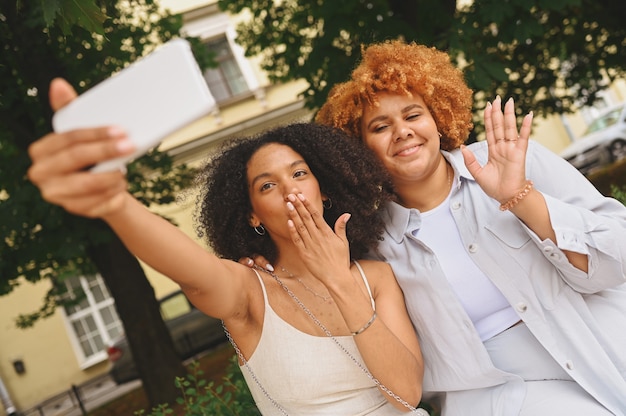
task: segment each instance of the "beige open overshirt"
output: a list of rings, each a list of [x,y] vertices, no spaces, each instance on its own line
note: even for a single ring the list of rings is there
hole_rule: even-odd
[[[542,241],[510,212],[500,212],[498,202],[486,196],[465,168],[460,151],[442,152],[455,169],[455,185],[451,195],[450,208],[464,244],[471,258],[501,291],[539,341],[570,376],[615,415],[626,415],[626,208],[614,199],[604,198],[589,182],[564,160],[536,143],[530,142],[525,172],[546,199],[557,242]],[[403,290],[409,313],[420,338],[425,364],[424,396],[440,398],[444,416],[499,416],[518,415],[525,392],[525,384],[518,376],[500,371],[494,367],[472,323],[449,285],[435,255],[411,233],[420,226],[420,212],[390,202],[383,213],[386,224],[384,239],[372,257],[389,262]],[[589,255],[589,273],[573,268],[563,253],[562,248]],[[487,159],[486,141],[469,145],[482,165]]]

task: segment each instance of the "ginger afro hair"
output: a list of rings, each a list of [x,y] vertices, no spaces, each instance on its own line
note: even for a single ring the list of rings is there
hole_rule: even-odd
[[[353,137],[361,138],[361,122],[365,105],[378,106],[377,94],[383,92],[411,96],[416,93],[422,97],[434,119],[441,134],[441,148],[448,151],[458,147],[466,141],[472,128],[472,92],[466,84],[462,72],[451,63],[448,54],[431,47],[396,40],[373,44],[362,48],[362,59],[352,73],[349,81],[338,84],[331,89],[327,101],[320,109],[316,117],[317,122],[339,128]]]

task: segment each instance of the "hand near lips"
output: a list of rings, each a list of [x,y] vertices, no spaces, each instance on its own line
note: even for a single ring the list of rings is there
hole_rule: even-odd
[[[488,145],[488,160],[484,167],[480,165],[471,151],[465,147],[461,148],[467,168],[486,194],[502,203],[507,202],[521,191],[526,184],[525,167],[526,154],[532,123],[532,112],[525,116],[518,134],[517,123],[513,99],[509,99],[504,106],[504,114],[502,110],[500,97],[498,95],[492,104],[488,103],[484,112],[484,118],[486,138]]]
[[[298,250],[300,259],[310,272],[317,278],[325,284],[330,283],[327,279],[335,280],[337,271],[344,270],[349,273],[350,263],[349,245],[346,235],[346,224],[350,217],[347,213],[340,216],[335,223],[335,233],[328,225],[322,215],[303,194],[289,194],[287,206],[290,218],[288,222],[291,238]],[[329,275],[329,270],[333,270],[333,276]]]
[[[335,224],[335,232],[330,228],[319,211],[315,210],[304,196],[300,193],[299,197],[295,195],[288,195],[292,209],[288,206],[290,219],[289,223],[292,240],[298,248],[300,257],[309,270],[322,281],[328,274],[328,270],[339,270],[332,267],[350,267],[349,246],[346,235],[346,225],[351,215],[347,213],[339,217]],[[238,263],[251,267],[257,266],[273,272],[274,268],[264,256],[252,253],[251,257],[241,257]]]

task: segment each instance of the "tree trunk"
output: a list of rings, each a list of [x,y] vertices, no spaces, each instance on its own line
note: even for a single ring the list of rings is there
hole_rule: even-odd
[[[115,301],[117,311],[122,322],[128,343],[130,347],[151,408],[163,403],[173,404],[181,392],[174,385],[175,377],[184,375],[186,371],[175,350],[173,341],[162,319],[153,289],[146,277],[143,269],[138,261],[115,234],[109,242],[89,248],[90,257],[103,277]]]

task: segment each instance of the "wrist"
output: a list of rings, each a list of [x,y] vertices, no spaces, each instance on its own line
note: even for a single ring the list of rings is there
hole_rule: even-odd
[[[127,221],[132,217],[134,209],[147,209],[147,208],[127,192],[123,192],[106,201],[106,206],[102,208],[103,212],[99,217],[104,221],[113,227],[117,223]]]
[[[533,182],[527,179],[523,188],[522,188],[511,198],[501,203],[500,210],[503,211],[509,210],[517,205],[521,201],[526,198],[533,188]]]

